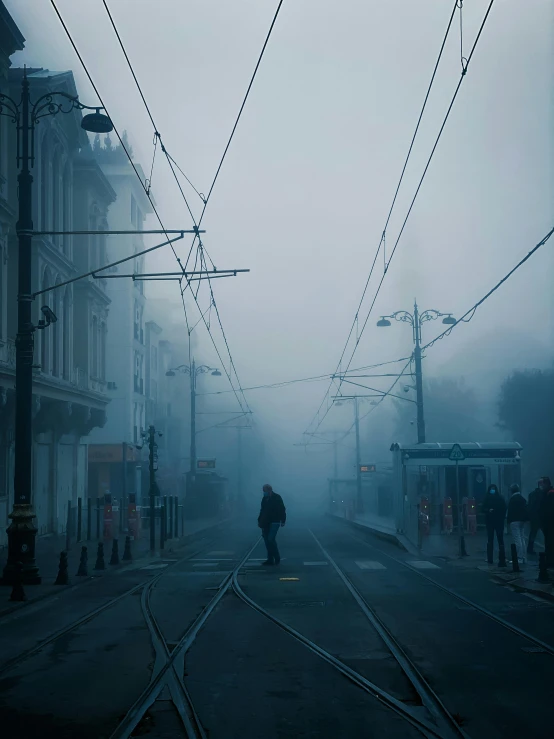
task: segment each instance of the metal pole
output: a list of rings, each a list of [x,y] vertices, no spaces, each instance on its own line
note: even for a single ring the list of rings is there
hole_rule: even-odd
[[[242,483],[242,427],[238,425],[237,429],[238,435],[238,460],[237,462],[238,466],[237,487],[238,485],[237,496],[237,501],[239,510],[241,509],[243,504]]]
[[[100,541],[100,497],[97,497],[96,502],[96,537],[97,541]]]
[[[169,518],[168,539],[173,539],[174,523],[174,497],[170,495],[168,499],[169,503]]]
[[[191,397],[190,403],[191,405],[191,416],[190,420],[191,426],[190,451],[190,466],[191,484],[194,483],[196,467],[196,384],[196,367],[194,359],[190,369]]]
[[[66,546],[65,548],[68,552],[70,548],[71,536],[71,501],[68,501],[67,515],[66,528]]]
[[[80,542],[82,537],[82,498],[78,496],[77,505],[78,503],[77,514],[77,542]]]
[[[120,521],[120,528],[119,526],[120,533],[123,533],[125,529],[125,523],[126,519],[125,515],[127,504],[128,493],[127,488],[127,443],[123,441],[122,446],[122,493],[121,498]]]
[[[155,500],[156,488],[154,462],[155,446],[155,427],[150,424],[149,431],[149,492],[150,514],[150,547],[151,553],[154,553],[156,548],[155,535]]]
[[[426,439],[425,429],[423,391],[422,370],[422,365],[420,337],[421,328],[417,303],[415,301],[414,306],[413,326],[415,347],[414,357],[415,361],[417,405],[417,432],[418,444],[425,443]]]
[[[35,548],[37,529],[34,523],[35,514],[32,503],[32,482],[33,418],[32,414],[34,327],[32,321],[32,258],[31,233],[33,229],[32,212],[32,186],[33,180],[29,167],[29,133],[34,125],[30,112],[29,82],[25,71],[22,81],[21,114],[18,123],[21,141],[20,170],[18,175],[19,211],[16,227],[18,235],[18,322],[16,343],[15,402],[15,450],[14,505],[9,517],[11,522],[7,530],[8,540],[8,557],[3,573],[3,582],[12,583],[19,578],[23,584],[40,584],[41,580],[35,558]],[[19,561],[23,565],[19,575],[17,565]]]
[[[460,557],[463,556],[464,547],[462,543],[463,538],[462,525],[462,519],[460,507],[460,495],[459,472],[459,463],[456,459],[456,500],[458,523],[459,549]]]
[[[92,499],[88,497],[87,502],[87,541],[91,541],[92,533]]]
[[[358,398],[354,397],[355,409],[355,425],[356,447],[356,478],[357,500],[356,499],[358,513],[363,513],[362,487],[361,468],[360,438],[359,429],[359,417]]]

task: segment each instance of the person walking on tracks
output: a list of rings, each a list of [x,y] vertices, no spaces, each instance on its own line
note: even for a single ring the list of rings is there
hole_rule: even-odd
[[[498,541],[499,549],[499,558],[500,562],[505,562],[505,553],[503,536],[504,522],[506,514],[506,504],[497,487],[495,484],[491,484],[489,487],[483,503],[483,511],[485,514],[486,526],[488,539],[487,544],[487,562],[493,565],[494,538],[495,532]]]
[[[262,565],[267,566],[279,565],[280,560],[280,554],[276,541],[276,537],[280,527],[284,526],[286,522],[286,510],[282,499],[280,495],[274,492],[271,485],[265,484],[263,487],[263,495],[260,512],[258,519],[258,526],[262,529],[262,533],[267,551],[267,559]]]
[[[541,511],[542,503],[547,491],[544,484],[544,477],[538,480],[536,489],[529,494],[528,501],[528,510],[530,525],[530,529],[527,550],[527,555],[535,555],[534,544],[537,534],[541,528]]]
[[[525,554],[525,540],[524,533],[525,523],[528,519],[527,502],[521,493],[518,484],[513,484],[510,488],[511,496],[508,503],[507,514],[507,521],[512,537],[513,542],[516,546],[518,562],[522,564],[526,563]]]

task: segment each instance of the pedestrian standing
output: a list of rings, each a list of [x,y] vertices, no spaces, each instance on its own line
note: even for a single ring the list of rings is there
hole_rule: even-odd
[[[280,555],[276,541],[276,537],[280,527],[284,526],[286,521],[286,510],[282,499],[280,495],[274,492],[271,485],[265,484],[263,487],[263,495],[260,512],[258,519],[258,526],[262,529],[262,533],[267,551],[267,560],[262,564],[265,566],[271,566],[280,564]]]
[[[541,526],[544,536],[545,544],[546,566],[550,568],[554,568],[554,489],[549,477],[543,478],[543,488],[547,491],[542,501],[540,514]]]
[[[529,538],[527,548],[527,552],[530,556],[535,554],[534,548],[534,544],[537,534],[541,528],[541,519],[540,519],[542,503],[546,494],[544,482],[544,478],[540,478],[537,483],[537,487],[529,494],[528,503],[528,511],[530,526]]]
[[[508,503],[507,514],[507,521],[512,537],[512,539],[516,546],[518,562],[522,564],[526,563],[525,556],[525,543],[524,530],[525,524],[528,519],[527,502],[521,493],[518,484],[513,484],[510,488],[511,496]]]
[[[505,552],[503,536],[504,522],[506,514],[506,504],[497,487],[495,484],[490,484],[483,503],[483,511],[485,515],[487,534],[488,539],[487,544],[487,563],[493,564],[494,538],[495,532],[498,541],[500,562],[505,562]]]

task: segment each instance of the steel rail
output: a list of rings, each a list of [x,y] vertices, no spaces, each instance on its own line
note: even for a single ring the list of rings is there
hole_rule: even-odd
[[[144,716],[166,685],[169,687],[174,702],[188,731],[194,731],[194,726],[187,728],[187,723],[184,717],[191,712],[196,716],[193,706],[181,676],[184,671],[184,657],[194,642],[200,630],[204,625],[220,601],[230,588],[233,582],[233,576],[243,566],[259,543],[259,536],[254,543],[231,572],[224,577],[219,587],[218,591],[188,629],[172,651],[166,653],[165,662],[156,673],[153,671],[150,683],[145,688],[111,735],[109,739],[129,739]],[[188,739],[196,739],[205,735],[192,733]],[[198,727],[202,730],[198,720]],[[180,707],[176,704],[181,701]]]
[[[417,716],[416,712],[387,692],[383,690],[376,685],[325,650],[259,605],[243,591],[238,582],[238,571],[233,574],[233,589],[236,595],[247,605],[269,620],[278,627],[298,641],[341,673],[353,683],[371,695],[384,705],[399,715],[425,736],[431,739],[446,739],[445,735],[439,728],[428,721]]]
[[[378,552],[393,561],[405,567],[437,588],[476,610],[514,634],[523,637],[554,657],[554,646],[545,642],[526,631],[518,627],[477,603],[446,586],[439,583],[430,576],[426,575],[408,563],[389,554],[383,550],[361,539],[349,534],[350,538]]]
[[[311,529],[308,530],[324,556],[334,569],[382,640],[418,694],[422,702],[439,727],[443,730],[445,736],[468,739],[468,735],[459,725],[444,704],[425,679],[414,663],[408,656],[399,642],[352,582],[348,576],[323,546]]]

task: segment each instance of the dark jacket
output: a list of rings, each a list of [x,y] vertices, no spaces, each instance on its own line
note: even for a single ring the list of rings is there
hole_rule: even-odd
[[[521,493],[513,493],[509,500],[507,511],[507,523],[510,524],[513,522],[525,522],[529,519],[527,507],[527,502]]]
[[[280,523],[284,524],[286,521],[286,510],[282,499],[280,495],[274,492],[262,498],[260,513],[258,519],[258,524],[260,528],[266,528],[272,523]]]
[[[539,488],[537,488],[529,494],[528,503],[528,508],[529,520],[533,522],[538,524],[540,521],[540,513],[542,505],[543,500],[545,496],[544,491]]]
[[[541,506],[540,517],[542,532],[552,532],[554,535],[554,488],[551,488],[544,497]]]
[[[503,523],[506,513],[506,504],[504,499],[498,492],[494,494],[487,492],[483,504],[483,511],[486,517],[486,523],[491,524],[499,524]]]

